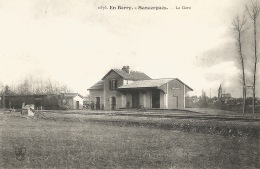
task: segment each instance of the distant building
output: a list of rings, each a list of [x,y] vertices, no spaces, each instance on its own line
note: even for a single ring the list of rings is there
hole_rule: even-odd
[[[110,110],[122,108],[165,108],[165,109],[172,108],[185,108],[185,96],[188,91],[193,91],[190,87],[177,78],[159,79],[152,79],[144,73],[136,71],[130,71],[129,66],[125,66],[121,69],[112,69],[98,82],[88,89],[90,94],[90,100],[94,106],[95,109],[101,109]]]
[[[228,100],[232,98],[230,93],[225,93],[225,91],[222,87],[221,84],[218,90],[218,100],[223,101],[224,101]]]
[[[226,93],[222,94],[222,99],[227,99],[231,98],[231,94],[230,93],[224,94]]]
[[[218,91],[218,99],[220,100],[222,96],[223,90],[221,84],[220,85]]]
[[[83,109],[83,98],[85,98],[81,95],[77,93],[62,93],[61,96],[62,100],[62,104],[60,105],[67,106],[68,109],[75,109],[73,110]]]
[[[31,104],[35,105],[35,108],[41,108],[41,107],[45,109],[58,109],[60,108],[59,103],[59,99],[58,95],[50,94],[42,94],[38,95],[34,94],[36,95],[6,95],[5,98],[4,102],[5,108],[10,108],[21,109],[24,102],[26,106],[27,105],[31,105]]]
[[[35,105],[35,109],[41,109],[39,108],[48,109],[65,109],[63,108],[70,109],[82,109],[83,107],[83,97],[80,95],[76,93],[63,93],[61,94],[44,94],[36,95],[38,94],[32,95],[6,95],[5,98],[4,102],[5,108],[10,108],[21,109],[24,102],[26,106],[27,105],[31,104]]]

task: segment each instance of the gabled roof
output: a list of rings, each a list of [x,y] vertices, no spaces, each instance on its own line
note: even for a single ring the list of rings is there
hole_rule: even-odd
[[[104,82],[105,81],[101,80],[88,89],[89,90],[103,90],[104,86],[103,88]]]
[[[160,87],[165,84],[173,80],[177,80],[181,83],[183,84],[192,91],[194,90],[177,78],[168,78],[166,79],[156,79],[146,80],[136,81],[129,84],[124,85],[118,88],[119,89],[127,89],[144,88],[156,88]]]
[[[192,91],[194,90],[189,86],[180,80],[181,79],[175,78],[177,80],[183,84]]]
[[[126,71],[119,69],[112,69],[101,79],[103,80],[113,71],[119,75],[121,77],[126,80],[131,80],[135,81],[140,80],[150,80],[151,78],[144,73],[143,72],[135,71],[130,71],[128,74]]]

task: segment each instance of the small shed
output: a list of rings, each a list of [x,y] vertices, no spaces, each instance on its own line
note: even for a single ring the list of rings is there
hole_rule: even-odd
[[[24,106],[22,108],[22,115],[34,116],[35,108],[36,107],[32,104]]]
[[[67,105],[68,109],[75,109],[73,110],[83,109],[83,96],[77,93],[63,93],[61,94],[62,96],[62,102],[66,107]]]

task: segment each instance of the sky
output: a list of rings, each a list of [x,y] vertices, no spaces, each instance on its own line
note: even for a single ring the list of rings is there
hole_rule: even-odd
[[[37,77],[50,78],[67,85],[74,91],[84,95],[88,93],[87,89],[97,82],[112,68],[121,68],[127,64],[131,70],[142,71],[152,78],[178,78],[195,90],[189,95],[201,95],[203,89],[208,96],[216,96],[220,83],[225,91],[235,97],[241,97],[240,68],[237,58],[236,48],[231,24],[235,15],[241,13],[247,0],[166,0],[162,1],[158,0],[115,0],[111,1],[105,0],[24,0],[17,1],[13,0],[0,0],[0,77],[0,81],[4,84],[16,84],[23,78],[30,75]],[[101,6],[166,6],[169,10],[102,10],[97,8]],[[250,34],[252,30],[249,26],[247,35],[243,40],[248,59],[248,77],[250,77],[251,38]],[[176,6],[186,6],[192,9],[176,9]],[[258,83],[260,83],[260,76],[258,72]],[[256,96],[260,96],[259,89]]]

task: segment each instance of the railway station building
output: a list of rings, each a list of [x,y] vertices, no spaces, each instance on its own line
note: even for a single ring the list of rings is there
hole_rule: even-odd
[[[89,88],[90,100],[96,109],[114,110],[122,108],[144,108],[148,109],[152,108],[163,109],[178,109],[185,108],[185,97],[188,92],[194,90],[177,78],[172,78],[152,79],[143,72],[135,71],[130,70],[129,66],[125,66],[121,69],[112,69],[98,82]]]

